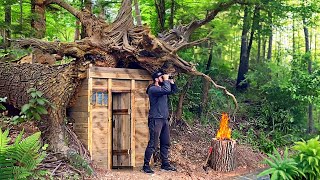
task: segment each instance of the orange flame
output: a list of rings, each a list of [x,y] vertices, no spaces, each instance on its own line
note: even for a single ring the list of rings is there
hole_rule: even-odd
[[[220,122],[220,126],[216,136],[217,139],[222,140],[230,140],[231,138],[231,130],[228,126],[228,120],[229,122],[228,114],[226,113],[222,113],[221,121]]]

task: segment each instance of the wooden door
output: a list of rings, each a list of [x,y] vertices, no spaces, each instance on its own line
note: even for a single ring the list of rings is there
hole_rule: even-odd
[[[112,102],[113,100],[112,107],[113,134],[112,142],[113,140],[112,153],[112,164],[113,168],[122,167],[127,167],[131,166],[131,150],[130,145],[131,139],[131,109],[130,111],[131,105],[131,96],[129,92],[125,92],[117,93],[113,92],[112,95]]]

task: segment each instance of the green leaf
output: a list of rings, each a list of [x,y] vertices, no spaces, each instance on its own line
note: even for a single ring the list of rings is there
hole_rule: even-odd
[[[33,113],[33,115],[34,119],[39,121],[40,119],[41,121],[41,116],[37,113]]]
[[[36,98],[37,96],[36,92],[32,92],[31,94],[32,98]]]
[[[38,104],[42,105],[46,104],[45,103],[44,99],[40,98],[38,98],[37,101]]]
[[[262,172],[257,176],[260,177],[270,174],[271,174],[277,169],[274,168],[270,168]]]
[[[26,104],[22,106],[21,111],[23,113],[24,113],[30,109],[31,105],[30,104]]]
[[[39,91],[36,91],[37,96],[40,97],[44,94],[43,93]]]
[[[45,108],[41,106],[37,106],[36,109],[36,111],[40,114],[48,114],[47,110]]]

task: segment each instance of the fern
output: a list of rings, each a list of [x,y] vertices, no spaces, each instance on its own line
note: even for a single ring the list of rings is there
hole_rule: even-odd
[[[36,169],[38,165],[44,158],[46,156],[45,151],[41,151],[40,137],[41,133],[39,132],[32,135],[22,140],[23,131],[18,135],[14,143],[10,145],[8,145],[10,139],[8,137],[8,129],[3,133],[0,127],[0,179],[26,179],[32,175],[36,174],[37,170]]]
[[[288,156],[288,150],[286,147],[284,154],[282,159],[281,156],[278,151],[274,148],[274,155],[270,154],[268,154],[269,159],[265,159],[265,163],[269,165],[271,167],[270,168],[262,172],[258,175],[259,177],[271,174],[271,180],[292,180],[298,177],[304,176],[304,173],[296,166],[298,165],[293,159]]]
[[[300,169],[304,172],[305,172],[307,179],[314,180],[320,179],[320,146],[319,135],[315,138],[311,139],[306,142],[303,140],[299,142],[295,142],[296,145],[293,148],[298,151],[298,153],[296,157],[296,160],[299,164]]]

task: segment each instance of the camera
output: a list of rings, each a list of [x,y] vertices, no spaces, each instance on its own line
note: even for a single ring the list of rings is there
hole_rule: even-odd
[[[169,78],[170,79],[174,79],[174,76],[170,75]]]

